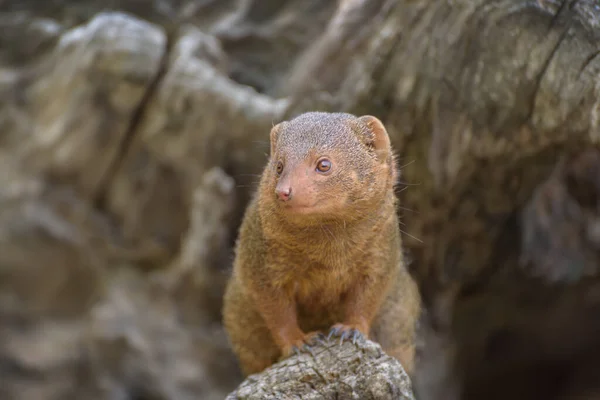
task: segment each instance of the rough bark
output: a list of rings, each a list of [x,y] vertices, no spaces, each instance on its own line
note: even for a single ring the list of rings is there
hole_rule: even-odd
[[[304,353],[282,360],[259,374],[251,375],[232,393],[227,396],[227,400],[267,400],[299,398],[319,400],[334,399],[377,399],[414,400],[410,379],[398,361],[384,353],[379,345],[367,340],[359,340],[354,344],[349,341],[340,343],[334,339],[314,346],[310,353]]]
[[[4,1],[0,1],[0,264],[0,370],[3,374],[2,398],[224,398],[241,380],[219,322],[222,290],[240,217],[266,158],[269,127],[282,119],[313,109],[377,115],[385,123],[402,164],[401,211],[405,246],[425,304],[414,387],[420,399],[568,398],[598,393],[598,293],[600,168],[598,103],[600,13],[593,1],[461,0],[450,2],[375,0],[199,1]],[[287,382],[278,364],[260,378],[267,382],[275,376]],[[297,373],[315,379],[296,357]],[[243,383],[241,391],[259,387],[261,379]],[[378,376],[400,377],[393,367]],[[357,379],[350,373],[337,380]]]

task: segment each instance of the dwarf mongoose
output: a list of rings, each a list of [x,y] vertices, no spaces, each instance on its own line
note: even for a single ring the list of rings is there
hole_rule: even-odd
[[[270,135],[270,158],[262,174],[258,190],[246,210],[236,245],[233,273],[227,287],[224,302],[224,324],[231,344],[245,375],[260,372],[281,358],[307,347],[319,333],[330,332],[343,339],[361,336],[378,342],[386,353],[398,359],[409,374],[413,370],[415,322],[420,311],[420,297],[415,283],[403,265],[401,241],[394,189],[398,173],[388,134],[380,120],[372,116],[355,116],[343,113],[309,112],[273,126]]]

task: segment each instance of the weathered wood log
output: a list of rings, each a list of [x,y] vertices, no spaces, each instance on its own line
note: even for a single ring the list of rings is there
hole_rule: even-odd
[[[340,342],[334,339],[316,345],[308,352],[294,355],[275,364],[259,374],[251,375],[232,393],[228,395],[227,400],[269,400],[295,398],[320,400],[335,399],[375,399],[414,400],[410,379],[398,361],[384,353],[379,345],[371,341],[362,339],[354,343],[350,341]]]

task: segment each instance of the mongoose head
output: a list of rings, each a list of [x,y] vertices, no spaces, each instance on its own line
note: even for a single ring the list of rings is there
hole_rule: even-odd
[[[372,116],[357,116],[342,113],[308,112],[288,121],[281,122],[272,128],[270,135],[271,152],[269,162],[263,175],[261,194],[264,200],[271,202],[275,210],[305,221],[317,218],[336,219],[355,219],[372,215],[371,210],[380,206],[387,196],[393,195],[393,188],[396,175],[396,168],[388,134],[380,120]]]

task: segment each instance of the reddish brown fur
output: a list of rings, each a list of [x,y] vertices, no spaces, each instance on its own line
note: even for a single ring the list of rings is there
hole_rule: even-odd
[[[394,188],[397,172],[387,132],[379,120],[370,116],[357,117],[347,114],[314,113],[303,114],[293,120],[280,123],[271,130],[271,158],[262,175],[259,190],[248,207],[239,234],[233,273],[226,291],[224,309],[224,323],[234,350],[245,374],[259,372],[312,338],[317,331],[327,332],[332,326],[358,329],[363,335],[379,342],[387,353],[398,358],[409,373],[413,370],[415,324],[420,308],[419,294],[413,281],[403,266]],[[332,162],[331,170],[326,173],[317,172],[316,165],[324,156]],[[292,195],[288,201],[281,201],[275,191],[290,189]],[[276,170],[279,161],[284,165],[279,176]]]

